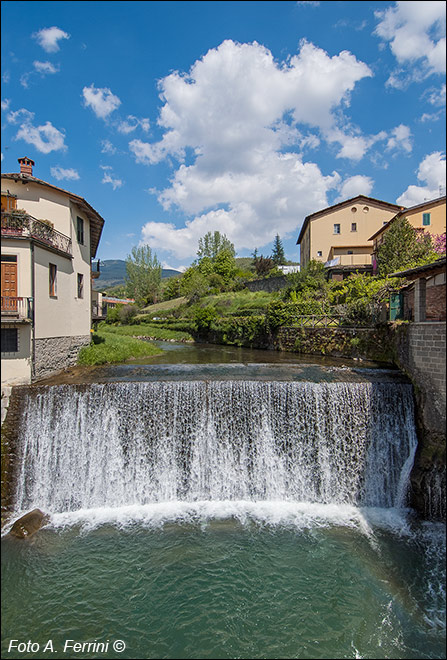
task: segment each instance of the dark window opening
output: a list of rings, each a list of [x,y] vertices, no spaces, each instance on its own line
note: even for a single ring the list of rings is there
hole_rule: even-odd
[[[18,352],[18,330],[14,328],[1,328],[1,352]]]
[[[84,243],[84,220],[78,216],[77,219],[77,239],[78,243],[83,245]]]

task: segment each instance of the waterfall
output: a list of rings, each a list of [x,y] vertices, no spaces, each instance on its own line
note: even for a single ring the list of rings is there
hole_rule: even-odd
[[[166,502],[276,501],[333,504],[389,508],[403,506],[416,443],[411,385],[398,383],[337,383],[225,381],[190,381],[182,382],[109,383],[84,386],[67,385],[36,388],[28,392],[20,429],[19,461],[16,485],[15,510],[21,511],[36,507],[52,512],[65,512],[102,507],[118,507]]]

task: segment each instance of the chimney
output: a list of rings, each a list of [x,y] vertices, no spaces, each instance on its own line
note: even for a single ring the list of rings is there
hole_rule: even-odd
[[[20,173],[23,174],[32,176],[33,174],[33,169],[32,169],[35,164],[33,160],[27,157],[23,157],[18,159],[18,161],[20,165]]]

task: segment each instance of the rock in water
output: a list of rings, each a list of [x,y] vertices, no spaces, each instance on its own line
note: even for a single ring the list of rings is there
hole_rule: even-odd
[[[38,509],[37,508],[24,515],[16,521],[14,523],[9,533],[14,537],[22,539],[30,537],[35,533],[45,524],[49,521],[49,516]]]

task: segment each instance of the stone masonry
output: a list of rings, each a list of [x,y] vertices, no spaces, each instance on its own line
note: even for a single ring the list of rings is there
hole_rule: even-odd
[[[38,380],[49,376],[65,368],[75,365],[80,349],[84,346],[89,345],[91,339],[90,335],[56,337],[40,339],[36,339],[35,348],[35,371],[33,380]]]

